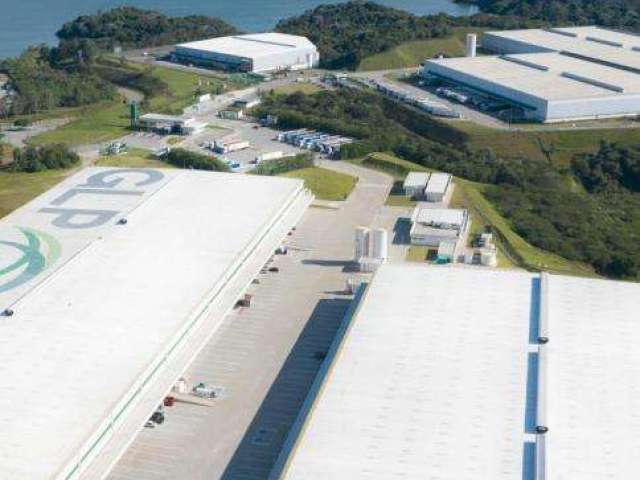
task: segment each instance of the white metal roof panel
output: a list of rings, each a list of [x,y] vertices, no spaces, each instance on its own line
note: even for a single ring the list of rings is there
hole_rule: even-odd
[[[429,224],[448,224],[460,226],[463,225],[466,217],[466,210],[458,209],[426,208],[421,207],[421,203],[416,207],[417,211],[414,221],[418,223]]]
[[[362,479],[416,479],[460,480],[465,479],[522,480],[526,436],[525,429],[529,328],[532,274],[447,268],[387,264],[380,267],[339,350],[282,477],[287,480]]]
[[[611,63],[623,67],[640,70],[640,51],[634,50],[635,46],[640,46],[639,37],[634,35],[622,34],[615,35],[609,31],[595,27],[579,27],[577,28],[558,28],[553,30],[566,32],[564,34],[542,29],[509,30],[505,31],[495,31],[484,33],[487,35],[509,39],[556,52],[565,52]],[[595,36],[601,36],[611,39],[623,40],[624,47],[618,47],[585,39],[588,31]]]
[[[113,413],[144,373],[149,371],[199,311],[199,305],[216,289],[222,287],[252,243],[257,242],[278,216],[278,212],[303,188],[300,181],[252,176],[172,170],[138,170],[93,168],[84,170],[0,221],[0,249],[3,269],[0,276],[0,307],[14,309],[12,317],[0,317],[0,374],[5,382],[0,401],[0,429],[4,443],[0,453],[0,479],[26,480],[55,478]],[[117,224],[121,217],[129,219],[126,225]],[[68,218],[71,211],[83,213]],[[91,225],[97,218],[103,223]]]
[[[451,181],[452,175],[445,173],[433,173],[429,179],[429,181],[427,185],[426,192],[431,193],[445,193]]]
[[[430,174],[426,172],[410,172],[405,179],[404,183],[404,187],[407,188],[407,187],[414,188],[426,187]]]
[[[426,64],[428,71],[430,65],[441,66],[448,69],[454,74],[458,72],[495,84],[515,92],[521,92],[546,101],[618,96],[622,94],[602,87],[562,76],[562,72],[587,72],[587,75],[598,75],[596,79],[611,83],[622,82],[637,92],[640,81],[640,75],[628,72],[619,72],[614,69],[567,57],[554,53],[541,53],[537,54],[518,54],[508,55],[507,59],[497,56],[466,57],[445,59],[429,60]],[[535,68],[535,66],[549,66],[548,71]],[[512,58],[517,61],[509,61],[508,58]],[[522,59],[523,63],[517,62]]]
[[[640,469],[640,373],[640,284],[567,277],[549,276],[548,300],[550,340],[548,346],[547,415],[549,431],[547,435],[547,480],[623,480],[636,478]]]
[[[269,33],[261,33],[221,37],[179,44],[178,47],[194,49],[248,58],[256,58],[279,53],[284,53],[300,49],[314,48],[314,45],[305,37],[274,32]]]

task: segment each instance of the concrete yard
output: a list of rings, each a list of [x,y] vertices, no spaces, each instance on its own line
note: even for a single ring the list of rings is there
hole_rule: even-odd
[[[167,422],[155,428],[143,430],[109,476],[109,480],[219,479],[266,479],[311,385],[349,304],[350,298],[342,294],[347,278],[355,276],[347,271],[352,255],[354,227],[370,224],[382,208],[391,185],[391,177],[342,162],[327,162],[322,166],[358,176],[360,180],[351,196],[339,209],[310,208],[289,240],[290,250],[287,256],[275,256],[273,265],[280,269],[279,273],[268,272],[259,276],[260,283],[251,287],[254,297],[251,308],[237,310],[227,316],[220,329],[205,347],[184,375],[190,383],[205,382],[225,389],[212,408],[179,403],[167,410]]]

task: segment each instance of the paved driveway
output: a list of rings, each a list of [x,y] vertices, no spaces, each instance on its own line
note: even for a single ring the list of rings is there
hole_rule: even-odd
[[[354,229],[359,225],[369,225],[383,205],[391,185],[391,177],[342,162],[325,162],[324,167],[358,176],[360,180],[350,198],[337,209],[310,208],[295,232],[287,240],[291,248],[288,255],[274,257],[274,265],[280,269],[279,273],[266,273],[259,276],[260,283],[251,287],[254,298],[251,308],[237,310],[227,316],[222,327],[196,359],[184,376],[191,382],[203,381],[223,388],[223,394],[212,407],[178,404],[168,410],[166,423],[156,428],[142,431],[110,475],[110,480],[219,479],[266,479],[275,461],[290,427],[293,423],[350,302],[350,297],[342,293],[346,280],[354,275],[347,268],[352,257]]]

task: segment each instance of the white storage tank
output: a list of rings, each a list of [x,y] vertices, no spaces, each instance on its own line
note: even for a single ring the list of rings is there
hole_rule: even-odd
[[[493,267],[497,267],[497,253],[495,250],[487,249],[481,249],[481,264],[484,266]]]
[[[356,227],[355,238],[354,258],[357,263],[360,259],[369,255],[369,244],[370,230],[365,227]]]
[[[476,34],[471,33],[466,35],[466,56],[469,57],[476,57],[477,49],[477,38]]]
[[[387,230],[379,228],[381,229],[375,229],[372,233],[372,251],[371,256],[382,261],[386,261],[388,254],[388,237]]]

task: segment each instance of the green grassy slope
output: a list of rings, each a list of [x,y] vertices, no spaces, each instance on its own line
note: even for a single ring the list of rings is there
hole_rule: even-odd
[[[366,71],[396,69],[412,67],[416,67],[426,59],[434,57],[439,54],[443,54],[449,56],[460,56],[464,55],[466,38],[467,33],[480,33],[483,29],[473,28],[465,28],[462,27],[453,29],[453,33],[449,37],[418,41],[407,42],[384,52],[365,58],[357,68],[361,71]]]
[[[318,167],[313,167],[287,172],[282,176],[303,179],[306,185],[314,194],[319,200],[338,201],[346,200],[353,190],[358,179],[353,176]]]

